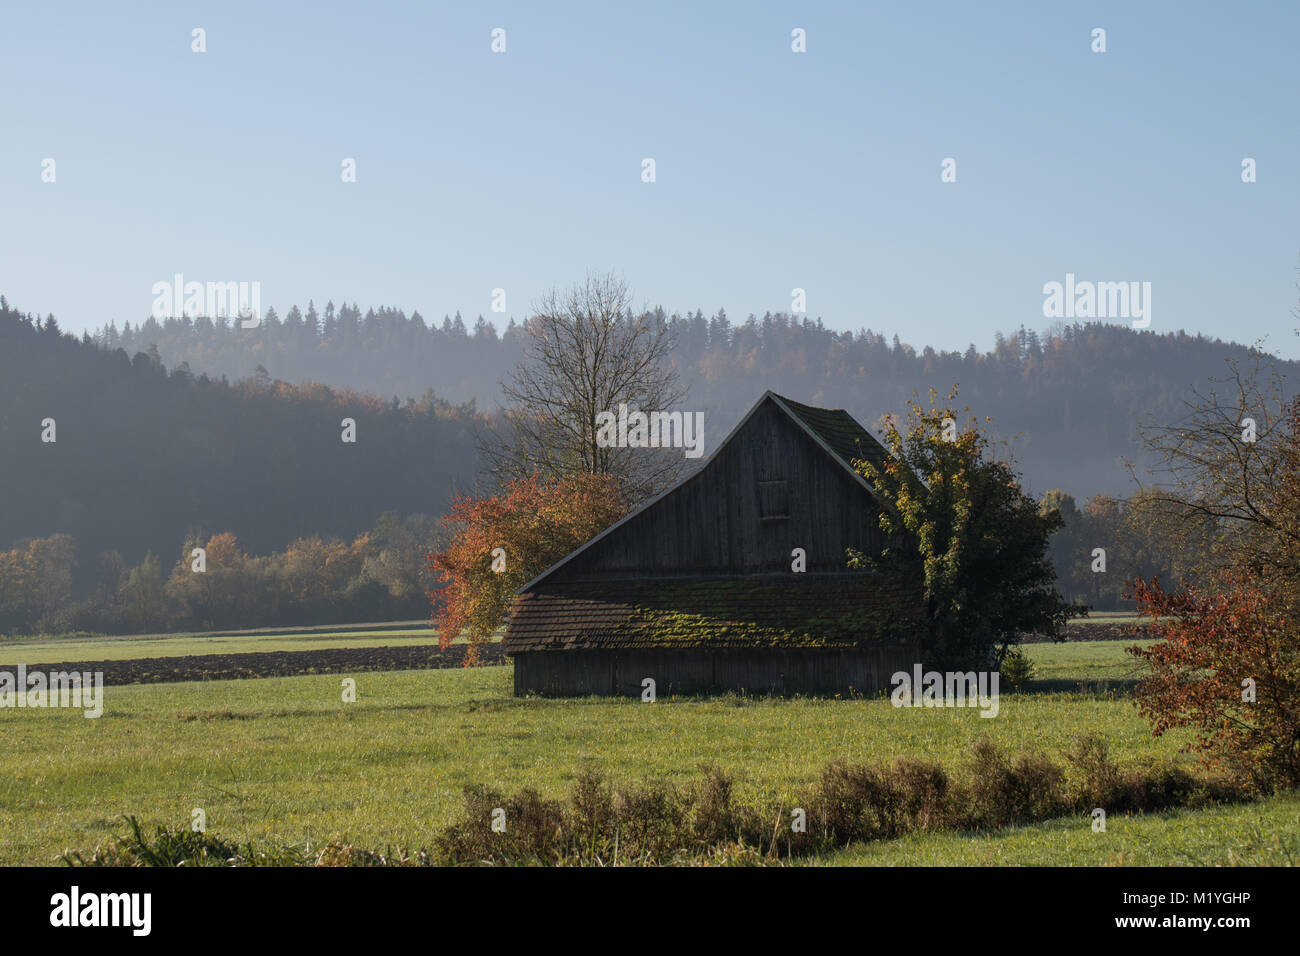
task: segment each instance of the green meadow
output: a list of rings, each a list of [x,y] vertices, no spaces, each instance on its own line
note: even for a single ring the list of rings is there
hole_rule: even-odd
[[[1093,833],[1089,819],[1066,818],[979,835],[943,833],[911,834],[896,840],[859,844],[814,862],[824,865],[911,866],[1300,866],[1300,795],[1293,794],[1247,805],[1110,817],[1105,833]]]
[[[986,737],[1009,749],[1040,748],[1055,758],[1082,732],[1102,735],[1120,765],[1175,757],[1182,739],[1177,734],[1155,739],[1124,693],[1136,672],[1120,641],[1028,646],[1040,677],[1020,693],[1003,692],[999,716],[985,719],[977,709],[894,709],[886,699],[658,699],[515,699],[510,666],[355,674],[356,702],[342,702],[343,674],[108,687],[101,719],[86,719],[76,710],[0,709],[0,864],[50,864],[67,849],[87,850],[123,831],[122,815],[134,814],[146,825],[188,826],[194,809],[204,810],[209,832],[230,839],[319,844],[337,839],[375,848],[428,845],[436,832],[459,816],[463,786],[484,783],[510,792],[529,786],[551,796],[564,795],[581,772],[594,767],[614,782],[691,781],[704,763],[732,772],[742,794],[778,799],[815,780],[821,765],[837,757],[866,762],[909,753],[959,765],[976,739]],[[1192,862],[1280,862],[1294,847],[1268,844],[1282,826],[1294,830],[1300,804],[1289,796],[1255,804],[1147,817],[1112,818],[1106,834],[1092,834],[1088,819],[1065,820],[988,835],[921,834],[888,843],[858,845],[814,862],[863,864],[1176,863]]]
[[[392,629],[308,629],[281,631],[117,637],[84,636],[48,639],[32,638],[11,639],[0,642],[0,667],[100,660],[128,660],[146,658],[350,648],[370,646],[401,646],[437,644],[438,632],[426,626]]]

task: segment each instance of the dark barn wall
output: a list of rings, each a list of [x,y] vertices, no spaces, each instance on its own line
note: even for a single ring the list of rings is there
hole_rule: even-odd
[[[808,572],[845,571],[847,546],[875,553],[883,544],[871,494],[770,400],[763,403],[744,426],[697,475],[569,561],[548,579],[550,583],[635,577],[777,573],[791,573],[791,550],[797,547],[806,549]],[[775,520],[760,519],[759,481],[786,480],[790,518]],[[676,453],[656,450],[650,454]]]
[[[698,648],[679,650],[545,650],[514,653],[514,695],[565,696],[641,696],[643,679],[654,678],[657,696],[705,694],[732,691],[762,695],[815,694],[871,695],[891,689],[890,678],[897,671],[910,672],[920,652],[910,645],[864,648],[729,649],[712,651]]]

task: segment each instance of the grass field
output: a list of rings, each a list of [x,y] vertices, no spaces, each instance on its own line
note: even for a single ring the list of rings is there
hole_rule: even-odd
[[[1108,820],[1106,833],[1094,833],[1088,819],[1060,819],[983,835],[937,833],[913,834],[896,840],[858,845],[817,861],[823,865],[1048,866],[1181,866],[1300,865],[1300,795],[1290,795],[1252,804],[1201,810],[1113,817]]]
[[[437,644],[437,631],[425,626],[392,629],[295,629],[291,631],[250,631],[234,633],[137,636],[12,639],[0,643],[0,667],[68,662],[284,651],[300,651],[355,647],[370,645],[402,646]]]
[[[1093,611],[1084,618],[1074,618],[1068,623],[1075,625],[1090,623],[1116,623],[1123,624],[1136,623],[1142,619],[1135,611]]]
[[[1130,646],[1150,647],[1154,640],[1139,640],[1075,642],[1059,644],[1037,644],[1025,645],[1023,650],[1034,664],[1036,684],[1034,689],[1041,691],[1050,688],[1067,688],[1082,682],[1089,685],[1125,687],[1138,679],[1142,672],[1141,663],[1123,651]]]
[[[585,768],[596,767],[616,782],[694,779],[702,763],[714,763],[735,774],[743,792],[776,799],[812,781],[823,763],[838,756],[860,761],[910,754],[960,763],[973,741],[984,735],[1009,748],[1040,747],[1055,757],[1081,732],[1103,734],[1119,763],[1142,762],[1176,755],[1179,737],[1154,738],[1121,689],[1136,673],[1119,642],[1096,642],[1028,647],[1043,677],[1021,694],[1003,694],[1000,716],[986,720],[974,709],[893,709],[887,700],[763,699],[560,700],[514,699],[509,667],[356,674],[358,700],[343,704],[339,675],[108,687],[103,717],[92,721],[71,710],[0,710],[0,863],[50,863],[65,849],[87,849],[122,830],[121,815],[136,813],[145,824],[187,825],[193,808],[204,808],[210,832],[237,839],[261,838],[295,844],[344,838],[365,846],[422,845],[459,814],[463,785],[482,782],[511,792],[528,785],[558,797]],[[991,836],[927,835],[894,843],[851,848],[824,863],[1105,862],[1121,851],[1134,862],[1178,863],[1187,841],[1155,837],[1177,832],[1155,819],[1113,820],[1104,847],[1083,820],[1057,822]],[[1211,827],[1196,852],[1219,856],[1248,835],[1252,819],[1263,828],[1296,818],[1294,799],[1178,816],[1185,828]]]

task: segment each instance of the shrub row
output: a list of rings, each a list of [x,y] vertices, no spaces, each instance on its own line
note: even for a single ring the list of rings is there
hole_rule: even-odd
[[[436,835],[431,849],[374,851],[336,842],[314,850],[275,846],[237,846],[204,834],[177,833],[160,826],[154,838],[145,838],[134,818],[128,818],[131,832],[88,855],[69,853],[63,859],[71,865],[402,865],[439,864],[656,865],[680,863],[757,863],[818,854],[857,842],[892,839],[914,831],[985,831],[1102,809],[1109,814],[1157,811],[1247,799],[1247,790],[1227,780],[1195,776],[1173,762],[1125,769],[1115,765],[1101,737],[1078,737],[1060,765],[1036,750],[1010,755],[987,740],[977,741],[963,774],[954,776],[938,762],[902,756],[889,763],[861,764],[840,760],[826,764],[812,788],[785,801],[763,805],[738,798],[732,777],[714,767],[705,767],[700,778],[684,788],[665,782],[615,788],[593,771],[582,774],[565,799],[548,799],[529,787],[512,795],[480,785],[466,788],[463,818]]]

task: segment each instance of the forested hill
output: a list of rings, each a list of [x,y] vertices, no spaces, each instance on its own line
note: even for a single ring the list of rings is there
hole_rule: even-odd
[[[269,317],[261,329],[241,330],[203,320],[156,323],[79,339],[60,333],[56,322],[22,315],[0,301],[0,466],[3,470],[0,550],[26,538],[70,533],[77,544],[79,576],[91,574],[98,554],[117,550],[132,563],[151,550],[169,567],[189,534],[234,533],[247,551],[261,555],[308,535],[352,536],[374,526],[381,513],[444,514],[454,489],[472,489],[480,472],[473,435],[483,418],[469,400],[496,405],[499,382],[521,355],[519,329],[498,337],[484,322],[474,333],[452,319],[436,330],[395,310],[363,315],[354,306],[316,316]],[[677,362],[690,389],[689,407],[706,414],[706,453],[768,387],[807,403],[845,407],[869,426],[915,393],[960,383],[962,399],[1012,440],[1032,493],[1061,487],[1082,500],[1097,492],[1124,493],[1130,488],[1120,458],[1136,453],[1136,422],[1176,418],[1189,387],[1225,371],[1225,358],[1248,358],[1247,348],[1183,335],[1144,334],[1102,325],[1063,328],[1041,339],[1030,331],[1002,339],[991,354],[921,351],[872,333],[837,333],[778,314],[732,326],[722,312],[710,319],[697,315],[669,318],[677,327]],[[341,441],[343,418],[356,419],[356,444]],[[52,418],[54,442],[41,440]]]
[[[430,398],[401,404],[322,385],[289,385],[259,377],[233,384],[182,369],[169,371],[149,353],[106,348],[60,333],[56,323],[21,315],[0,301],[0,489],[0,551],[23,539],[65,533],[75,538],[80,574],[90,574],[99,553],[116,550],[134,563],[149,549],[169,568],[179,557],[186,533],[234,532],[246,550],[262,554],[301,536],[324,534],[348,537],[373,527],[383,511],[442,515],[455,487],[468,490],[477,470],[473,410]],[[342,419],[356,420],[356,443],[342,442]]]
[[[1248,347],[1179,333],[1136,332],[1126,327],[1095,324],[1057,327],[1048,334],[1021,329],[999,338],[993,351],[936,352],[868,331],[835,333],[817,322],[775,313],[733,324],[721,309],[716,315],[665,316],[677,328],[677,363],[690,390],[690,407],[706,413],[706,435],[716,443],[766,388],[817,405],[844,407],[870,427],[885,413],[901,411],[908,396],[960,385],[961,402],[994,419],[994,430],[1012,442],[1031,490],[1037,493],[1059,486],[1085,498],[1095,493],[1124,494],[1132,488],[1120,459],[1140,456],[1135,427],[1144,417],[1167,421],[1178,414],[1189,389],[1226,372],[1225,359],[1248,357]],[[429,388],[452,402],[476,399],[480,408],[494,408],[500,397],[499,383],[522,354],[521,334],[513,319],[501,333],[480,316],[469,329],[458,314],[434,324],[396,309],[361,310],[355,305],[323,309],[293,307],[283,319],[270,311],[261,327],[249,331],[201,318],[103,328],[95,340],[133,355],[155,346],[163,362],[236,379],[254,374],[260,364],[272,377],[289,381],[323,381],[385,396],[420,396]],[[1283,363],[1288,376],[1297,372],[1297,363]]]

